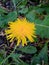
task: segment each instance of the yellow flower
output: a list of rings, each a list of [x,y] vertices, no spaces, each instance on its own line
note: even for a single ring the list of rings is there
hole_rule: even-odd
[[[36,27],[35,29],[35,24],[28,21],[27,20],[26,18],[19,18],[14,22],[9,22],[8,24],[9,26],[7,30],[5,30],[5,34],[6,34],[8,41],[10,38],[10,42],[14,41],[13,40],[13,39],[17,40],[17,45],[18,47],[21,42],[22,44],[22,46],[27,45],[27,38],[30,42],[34,42],[34,39],[32,38],[37,37],[35,35],[35,31]]]

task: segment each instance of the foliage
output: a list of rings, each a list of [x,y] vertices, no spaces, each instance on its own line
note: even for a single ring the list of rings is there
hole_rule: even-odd
[[[15,43],[15,39],[14,42],[14,46],[13,45],[14,49],[13,47],[11,51],[11,46],[9,50],[9,44],[10,46],[9,41],[6,41],[5,45],[5,47],[3,42],[3,49],[1,44],[0,48],[1,46],[0,51],[0,65],[39,65],[37,64],[42,65],[48,65],[49,64],[48,59],[48,49],[49,35],[49,1],[47,0],[32,0],[34,1],[28,0],[11,0],[12,6],[13,7],[9,8],[2,6],[5,5],[3,3],[6,3],[6,0],[2,0],[3,4],[2,2],[3,5],[2,5],[0,5],[0,28],[1,28],[5,30],[7,28],[8,24],[8,22],[14,21],[13,22],[19,17],[26,17],[28,21],[29,19],[30,22],[34,22],[36,26],[36,33],[37,39],[36,37],[35,42],[31,43],[28,41],[29,44],[28,45],[23,47],[20,45],[19,47],[15,47],[16,46]],[[41,44],[43,43],[42,39],[43,40],[44,38],[44,44]],[[40,47],[39,43],[40,44],[43,46],[41,47]],[[39,45],[40,49],[39,47],[39,49],[38,49],[38,46]],[[38,43],[39,44],[37,45],[34,44],[36,44]],[[10,4],[6,5],[9,6],[9,5]],[[39,35],[39,40],[38,38]],[[10,53],[9,51],[10,49]],[[27,57],[27,61],[26,59]],[[29,57],[29,61],[28,59]]]
[[[49,20],[49,16],[48,12],[49,8],[47,7],[42,7],[44,8],[39,7],[35,7],[34,10],[30,11],[27,15],[26,13],[26,16],[29,20],[34,22],[36,25],[37,31],[36,29],[36,34],[42,36],[40,37],[44,38],[42,37],[49,38],[49,33],[48,35],[49,31],[49,26],[48,22]],[[45,11],[46,15],[44,13]]]

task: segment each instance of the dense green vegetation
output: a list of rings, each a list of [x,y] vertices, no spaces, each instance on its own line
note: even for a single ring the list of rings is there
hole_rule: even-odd
[[[49,47],[48,49],[49,45],[49,1],[47,0],[0,0],[0,65],[49,65],[49,61],[48,63],[49,59]],[[18,17],[26,17],[29,22],[34,22],[36,27],[36,37],[34,43],[33,41],[33,45],[32,43],[28,41],[28,45],[23,47],[22,46],[16,47],[15,40],[14,43],[13,41],[14,45],[11,45],[9,41],[9,40],[6,39],[5,30],[6,28],[7,30],[8,24],[9,21],[13,21],[14,23],[15,19],[16,21]]]

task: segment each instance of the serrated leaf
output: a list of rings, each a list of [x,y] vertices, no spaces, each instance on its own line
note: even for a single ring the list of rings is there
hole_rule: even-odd
[[[31,11],[27,14],[26,13],[26,17],[29,21],[33,21],[34,23],[35,17],[35,11],[33,10]]]
[[[28,8],[21,8],[23,9],[19,10],[19,13],[24,14],[26,14],[28,12]]]
[[[36,10],[34,10],[30,11],[27,15],[26,13],[26,17],[30,22],[34,22],[36,26],[36,34],[43,38],[46,37],[44,38],[49,38],[49,14],[45,16],[44,20],[40,20],[39,18],[36,18]]]
[[[2,15],[4,16],[0,15],[0,26],[1,28],[5,28],[7,26],[8,22],[13,21],[17,19],[17,13],[18,12],[15,11],[11,12],[7,15]]]
[[[28,64],[24,62],[20,59],[19,58],[21,54],[16,54],[14,53],[10,56],[16,61],[14,62],[18,62],[15,64],[20,65],[28,65]]]
[[[0,6],[0,14],[3,13],[7,13],[7,12],[4,8]]]
[[[24,63],[21,59],[18,59],[19,62],[18,65],[30,65],[28,64],[25,62]]]
[[[13,0],[13,3],[17,4],[16,5],[16,7],[20,5],[26,5],[27,4],[27,0]]]
[[[36,55],[32,58],[32,62],[31,65],[41,64],[42,60],[43,60],[45,64],[48,64],[48,55],[47,57],[48,53],[47,54],[48,49],[47,44],[45,44],[45,45],[42,49],[38,55]]]
[[[44,38],[42,37],[49,38],[49,23],[48,25],[49,19],[48,20],[49,16],[48,16],[42,21],[40,22],[42,23],[36,23],[40,21],[39,20],[35,22],[37,30],[36,31],[37,35],[40,35],[40,37]]]
[[[22,54],[12,53],[10,57],[12,57],[15,62],[19,63],[19,61],[17,60],[20,56]]]
[[[23,52],[26,53],[33,54],[37,52],[37,51],[36,47],[32,46],[28,46],[20,48],[18,50]]]
[[[15,21],[13,20],[17,19],[17,12],[15,11],[11,12],[7,15],[7,21]]]
[[[4,56],[5,50],[0,50],[0,64],[4,59],[5,57]]]
[[[12,55],[11,53],[11,57],[15,59],[19,58],[20,54],[13,53]]]

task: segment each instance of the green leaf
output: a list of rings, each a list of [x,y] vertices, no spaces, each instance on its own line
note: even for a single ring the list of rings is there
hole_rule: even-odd
[[[25,62],[24,63],[21,59],[18,59],[19,62],[18,65],[30,65],[28,64]]]
[[[5,53],[5,50],[0,50],[0,63],[4,60],[5,56],[4,57]]]
[[[13,53],[11,56],[16,63],[18,65],[28,65],[28,64],[24,62],[20,59],[19,58],[21,54],[19,54]]]
[[[17,7],[21,5],[26,5],[27,4],[27,0],[12,0],[13,3],[16,4],[16,8]]]
[[[0,6],[0,14],[3,13],[7,13],[7,12],[4,8]]]
[[[36,26],[36,34],[40,36],[42,38],[49,38],[49,14],[45,15],[47,16],[44,15],[44,19],[42,20],[41,21],[39,17],[37,18],[36,14],[37,16],[36,12],[37,13],[36,9],[34,10],[33,10],[27,13],[29,14],[26,14],[26,18],[31,22],[34,22]],[[46,10],[45,8],[44,10]],[[43,12],[43,11],[42,10],[42,12]],[[39,15],[39,12],[38,13]],[[40,11],[40,13],[41,13],[41,12]],[[42,15],[41,14],[41,16],[42,16]]]
[[[5,17],[1,15],[0,16],[0,27],[3,28],[4,28],[5,23],[6,25],[7,20],[5,20]]]
[[[17,60],[20,56],[20,54],[13,53],[12,55],[11,53],[11,56],[15,62],[16,61],[18,63],[20,62]]]
[[[23,9],[19,10],[19,13],[24,14],[26,14],[28,12],[28,8],[21,8]]]
[[[42,21],[41,20],[41,24],[38,19],[37,21],[36,19],[36,22],[35,22],[37,30],[36,31],[37,35],[40,35],[40,37],[44,38],[42,37],[49,38],[49,16],[45,16],[47,17]],[[39,23],[37,23],[38,21]]]
[[[44,47],[42,50],[41,50],[38,56],[39,58],[40,56],[42,60],[43,59],[46,65],[47,63],[48,65],[48,47],[46,43]]]
[[[1,28],[5,28],[7,26],[8,22],[13,21],[15,21],[17,18],[17,12],[15,11],[8,13],[8,15],[0,15],[0,26]]]
[[[42,49],[38,55],[36,55],[32,58],[32,62],[31,65],[41,64],[42,60],[43,60],[45,64],[48,64],[48,55],[47,57],[48,53],[47,54],[48,49],[47,44],[45,44],[45,45]]]
[[[0,57],[0,63],[4,60],[3,57]]]
[[[19,50],[26,53],[33,54],[37,52],[37,51],[36,47],[32,46],[27,46],[17,49]]]
[[[14,10],[16,10],[16,0],[12,0],[14,6]]]
[[[27,13],[29,14],[26,14],[26,18],[30,21],[32,22],[33,21],[34,23],[35,17],[35,11],[33,10]]]
[[[7,15],[7,21],[13,21],[17,19],[17,12],[15,11],[11,12]]]
[[[19,54],[13,53],[12,55],[11,53],[11,57],[15,59],[19,58],[21,54]]]

